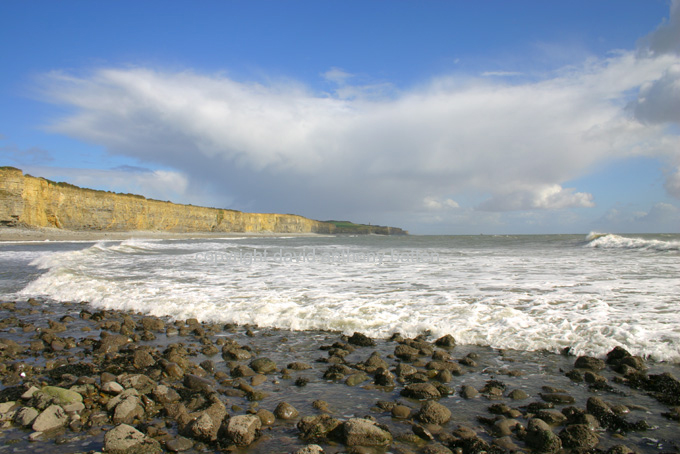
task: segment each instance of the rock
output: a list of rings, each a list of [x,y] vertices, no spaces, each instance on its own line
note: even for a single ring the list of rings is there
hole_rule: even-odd
[[[123,392],[124,388],[118,383],[114,381],[110,381],[105,383],[101,386],[101,391],[110,394],[117,395]]]
[[[350,374],[352,375],[348,376],[345,382],[348,386],[356,386],[369,379],[368,378],[368,377],[365,373],[361,372],[360,373]]]
[[[307,441],[323,441],[334,436],[333,435],[341,429],[341,422],[337,419],[325,414],[317,416],[310,416],[304,417],[297,423],[297,427],[300,432],[301,439]]]
[[[165,332],[165,323],[161,319],[151,316],[146,316],[141,319],[141,323],[143,330],[148,331]]]
[[[359,332],[355,332],[348,340],[348,343],[355,345],[364,347],[369,346],[375,346],[376,344],[374,340]]]
[[[18,409],[16,401],[9,401],[0,404],[0,421],[9,421],[13,420],[16,415]]]
[[[318,445],[312,444],[310,444],[294,452],[294,454],[323,454],[324,450]]]
[[[386,446],[390,444],[392,440],[391,434],[387,431],[380,427],[374,422],[368,419],[356,418],[352,418],[342,424],[342,432],[343,442],[348,446]]]
[[[394,382],[395,378],[393,374],[387,369],[379,368],[375,373],[375,379],[374,381],[376,385],[383,386],[394,386]]]
[[[470,399],[475,397],[480,393],[473,387],[468,385],[464,385],[461,389],[460,393],[462,397],[466,399]]]
[[[267,426],[273,424],[275,421],[275,415],[271,412],[265,409],[259,409],[256,414],[260,419],[262,424],[262,426]]]
[[[525,399],[529,397],[523,390],[519,389],[515,389],[508,394],[508,398],[509,397],[514,400],[521,400]]]
[[[428,444],[427,446],[423,448],[421,452],[424,454],[453,454],[453,452],[449,449],[439,443],[436,443],[432,444]]]
[[[156,387],[156,383],[147,376],[142,374],[124,374],[116,378],[117,382],[121,384],[125,389],[133,388],[137,390],[141,395],[149,394]]]
[[[276,372],[277,368],[276,363],[268,358],[261,357],[253,360],[249,364],[251,369],[257,373],[262,374],[267,374]]]
[[[547,402],[558,404],[571,404],[575,402],[575,400],[573,397],[566,394],[558,393],[539,393],[540,397]]]
[[[401,419],[405,419],[409,418],[411,413],[411,409],[409,407],[402,405],[396,405],[391,409],[391,413],[394,418]]]
[[[121,424],[106,433],[104,437],[104,449],[109,454],[142,454],[161,453],[162,451],[159,442],[146,436],[133,427],[126,424]]]
[[[400,394],[406,397],[417,399],[437,399],[441,397],[441,395],[437,388],[431,384],[427,383],[415,383],[407,385],[404,389],[401,390]]]
[[[541,410],[536,413],[536,417],[542,420],[548,424],[552,426],[558,426],[564,423],[568,418],[562,413],[558,411],[554,410]]]
[[[187,374],[184,378],[183,382],[184,386],[193,391],[202,392],[206,394],[210,394],[214,392],[213,383],[211,380],[192,374]]]
[[[194,442],[187,438],[180,436],[176,436],[178,437],[172,439],[165,442],[165,446],[168,451],[173,452],[181,452],[186,451],[194,447]]]
[[[624,445],[619,444],[613,446],[606,451],[606,454],[635,454],[635,451],[628,447]]]
[[[160,403],[168,403],[175,402],[180,400],[180,395],[173,389],[165,385],[158,385],[153,391],[153,396],[156,401]]]
[[[280,402],[277,406],[274,411],[274,415],[279,419],[288,420],[296,418],[299,414],[297,410],[291,405],[286,402]]]
[[[587,402],[586,407],[588,413],[592,414],[604,428],[614,431],[625,432],[633,430],[643,430],[647,428],[644,422],[634,424],[627,421],[620,416],[615,414],[607,403],[597,397],[590,397]]]
[[[32,430],[39,432],[44,432],[63,427],[68,423],[68,416],[61,406],[57,405],[51,405],[37,416],[32,425]]]
[[[37,410],[31,407],[22,407],[18,409],[15,415],[14,420],[16,423],[24,427],[31,426],[40,413]]]
[[[50,397],[52,402],[58,405],[65,405],[70,404],[76,402],[82,402],[83,400],[82,396],[78,393],[64,388],[53,386],[43,386],[40,390],[40,392]]]
[[[248,350],[232,345],[225,345],[222,350],[222,356],[225,360],[230,361],[240,361],[250,359],[252,355]]]
[[[95,354],[100,354],[113,353],[118,352],[120,348],[128,344],[132,340],[127,336],[116,334],[109,334],[103,337],[102,337],[97,348],[94,351]]]
[[[396,347],[394,352],[395,356],[405,361],[410,361],[408,362],[415,361],[419,356],[419,350],[404,344],[401,344]]]
[[[553,433],[550,427],[543,421],[534,417],[529,422],[525,440],[526,444],[530,447],[540,452],[551,453],[557,452],[561,449],[562,445],[560,437]]]
[[[614,349],[607,353],[607,357],[606,362],[609,364],[613,364],[617,363],[620,359],[631,356],[629,352],[620,346],[616,346]]]
[[[250,367],[243,365],[237,365],[231,369],[231,376],[236,378],[241,377],[247,377],[255,375],[255,371],[253,371]]]
[[[579,356],[574,363],[574,367],[578,369],[588,369],[595,372],[605,369],[605,362],[600,359],[588,356]]]
[[[311,369],[313,367],[312,366],[306,363],[300,362],[294,362],[287,365],[287,369],[298,371]]]
[[[154,365],[156,362],[152,355],[147,351],[141,350],[139,349],[134,352],[133,357],[133,364],[135,368],[140,369],[145,369]]]
[[[258,374],[251,377],[251,385],[254,386],[258,386],[263,383],[267,381],[267,377],[266,376],[261,374]]]
[[[229,418],[226,422],[225,434],[235,444],[239,446],[246,446],[252,443],[257,436],[261,427],[261,422],[260,418],[254,415],[240,415]]]
[[[408,364],[402,363],[401,363],[396,366],[395,371],[396,375],[401,378],[410,376],[418,372],[418,370],[414,367]]]
[[[223,420],[227,414],[226,407],[219,401],[215,401],[205,410],[201,412],[190,422],[183,428],[182,433],[192,438],[206,442],[213,442],[217,440],[217,435]]]
[[[456,346],[456,342],[454,338],[449,334],[446,335],[439,338],[435,341],[435,345],[439,346],[440,347],[445,347],[449,348],[454,347]]]
[[[587,425],[575,424],[573,425],[569,425],[560,432],[559,436],[562,442],[562,444],[565,448],[580,449],[589,449],[593,448],[598,444],[599,440],[597,436]]]
[[[433,401],[424,402],[416,416],[420,421],[424,423],[442,425],[449,421],[451,417],[451,411],[443,405]]]
[[[519,425],[521,427],[520,422],[515,419],[502,419],[495,422],[493,427],[495,432],[498,436],[507,436],[512,434],[514,429]]]
[[[135,418],[141,418],[144,414],[144,410],[141,404],[141,401],[139,397],[134,395],[129,395],[120,400],[120,401],[115,407],[113,414],[112,420],[114,424],[122,424],[120,423],[128,424],[133,422]]]

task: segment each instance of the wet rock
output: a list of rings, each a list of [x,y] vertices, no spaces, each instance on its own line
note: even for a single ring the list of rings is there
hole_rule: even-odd
[[[181,452],[189,450],[194,447],[194,442],[189,439],[182,436],[178,436],[174,438],[165,442],[165,446],[168,451],[173,452]]]
[[[541,420],[536,418],[534,418],[529,421],[527,432],[525,437],[525,441],[528,446],[540,452],[551,453],[557,452],[561,449],[562,445],[561,439],[551,429],[548,424]]]
[[[298,371],[311,369],[313,367],[312,366],[306,363],[300,362],[294,362],[287,365],[287,369]]]
[[[104,437],[104,445],[105,451],[109,454],[142,454],[161,453],[162,450],[158,441],[148,437],[133,427],[126,424],[121,424],[106,433]]]
[[[160,319],[152,316],[148,316],[142,318],[140,322],[143,330],[148,331],[165,332],[165,323]]]
[[[271,412],[265,409],[261,409],[256,412],[256,417],[257,415],[260,419],[263,427],[264,426],[268,426],[274,423],[276,418],[274,414]]]
[[[213,442],[217,440],[217,435],[223,420],[227,414],[226,407],[219,401],[214,401],[207,409],[194,416],[194,419],[184,426],[181,431],[182,434],[201,441],[209,442]]]
[[[449,421],[451,417],[451,411],[443,405],[433,401],[424,402],[416,416],[422,423],[442,425]]]
[[[258,435],[261,427],[261,422],[260,418],[254,415],[238,415],[230,418],[226,421],[225,434],[233,443],[239,446],[246,446],[252,443]]]
[[[606,454],[635,454],[636,452],[630,448],[626,446],[621,444],[618,444],[613,446],[606,451]]]
[[[593,448],[598,444],[599,440],[596,434],[587,426],[578,424],[569,425],[560,432],[559,436],[562,442],[563,447],[574,449],[589,449]]]
[[[434,444],[429,444],[423,448],[421,452],[424,454],[453,454],[453,451],[444,446],[440,443],[432,443]]]
[[[647,381],[644,385],[645,389],[651,392],[658,401],[667,405],[680,405],[680,382],[674,376],[669,373],[662,373],[664,374],[653,375],[649,375]]]
[[[449,361],[431,361],[426,364],[426,369],[431,370],[435,370],[439,371],[446,370],[450,371],[454,375],[461,375],[462,371],[461,367],[457,363]]]
[[[286,402],[282,402],[277,405],[274,411],[274,415],[279,419],[288,420],[296,418],[300,413],[291,405]]]
[[[44,432],[63,427],[68,423],[68,416],[61,406],[57,405],[51,405],[37,416],[32,425],[32,430],[39,432]]]
[[[118,352],[120,348],[126,345],[132,341],[128,336],[117,334],[110,334],[103,331],[102,337],[94,351],[95,354],[102,354]]]
[[[323,454],[324,450],[318,445],[314,444],[310,444],[294,452],[294,454]]]
[[[526,392],[520,389],[515,389],[508,394],[508,398],[509,397],[514,400],[521,400],[525,399],[529,397],[526,393]]]
[[[257,373],[262,374],[267,374],[276,372],[277,368],[276,363],[270,359],[262,357],[263,358],[258,358],[250,362],[250,368]]]
[[[357,373],[349,375],[345,381],[345,383],[349,386],[356,386],[362,383],[367,380],[368,380],[368,376],[364,373],[362,371],[361,373]]]
[[[419,350],[404,344],[400,344],[395,348],[394,355],[399,358],[405,361],[411,362],[417,360],[419,356]]]
[[[409,407],[402,405],[395,405],[391,410],[392,417],[399,419],[405,419],[409,418],[411,413],[411,409]]]
[[[401,391],[401,395],[412,398],[417,399],[439,399],[442,395],[438,388],[431,384],[427,383],[414,383],[408,385]]]
[[[297,427],[300,432],[301,439],[308,441],[322,441],[336,437],[336,433],[341,429],[341,422],[337,419],[325,414],[317,416],[310,416],[304,417],[297,423]]]
[[[449,334],[446,335],[439,338],[435,341],[435,345],[442,347],[450,348],[456,346],[456,342],[454,338]]]
[[[251,358],[252,356],[251,352],[245,349],[232,345],[225,345],[222,350],[222,356],[224,360],[231,361],[241,361],[246,360]]]
[[[394,386],[394,382],[395,378],[393,374],[387,369],[379,368],[375,373],[375,381],[374,379],[376,385],[385,386]]]
[[[14,421],[18,424],[24,427],[27,427],[32,425],[37,417],[38,417],[39,413],[35,408],[29,407],[20,407],[16,412],[14,417]]]
[[[365,361],[357,365],[357,368],[371,374],[375,372],[380,369],[388,370],[389,366],[387,362],[381,358],[378,352],[373,352],[369,358]]]
[[[416,368],[411,365],[403,363],[401,363],[396,366],[395,371],[396,375],[401,378],[407,377],[414,374],[418,372]]]
[[[514,429],[518,426],[522,427],[521,426],[520,422],[515,419],[500,419],[495,422],[493,426],[494,432],[499,436],[507,436],[512,434]]]
[[[152,355],[147,351],[139,349],[133,353],[133,364],[136,369],[145,369],[154,365],[156,362]]]
[[[558,393],[539,393],[540,397],[547,402],[558,404],[571,404],[575,402],[575,399],[571,396],[566,394]]]
[[[236,378],[241,377],[247,377],[252,376],[256,374],[251,368],[245,365],[237,365],[231,369],[231,376]]]
[[[470,399],[475,397],[480,393],[473,387],[468,385],[464,385],[461,389],[460,393],[462,397],[466,399]]]
[[[588,369],[595,372],[605,369],[605,362],[598,358],[587,356],[579,356],[574,363],[574,367],[578,369]]]
[[[594,416],[602,426],[609,430],[621,432],[626,432],[634,430],[644,430],[648,428],[645,422],[641,421],[637,423],[630,423],[620,416],[614,413],[610,406],[601,399],[597,397],[590,397],[587,402],[586,408],[588,412]]]
[[[567,420],[567,416],[560,412],[555,410],[541,410],[536,413],[536,417],[544,421],[548,424],[552,426],[558,426],[563,424]]]
[[[352,418],[342,424],[342,434],[343,442],[348,446],[386,446],[390,444],[392,440],[391,434],[386,430],[378,426],[375,422],[368,419],[356,418]]]
[[[214,392],[213,383],[211,380],[192,374],[187,374],[184,378],[184,386],[193,391],[200,392],[207,394],[210,394]]]
[[[370,346],[375,346],[376,344],[374,340],[370,338],[359,332],[355,332],[348,340],[350,344],[359,346],[363,347]]]

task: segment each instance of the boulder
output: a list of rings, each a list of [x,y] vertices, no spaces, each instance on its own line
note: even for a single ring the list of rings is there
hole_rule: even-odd
[[[306,441],[322,441],[330,438],[334,438],[334,434],[340,430],[342,422],[326,414],[323,414],[318,416],[312,416],[304,417],[297,423],[297,427],[300,432],[300,437]]]
[[[53,404],[48,407],[41,413],[37,416],[33,422],[32,427],[33,430],[39,432],[44,432],[60,428],[64,426],[68,423],[68,416],[61,406],[55,405]]]
[[[386,430],[378,426],[375,422],[368,419],[356,418],[352,418],[342,424],[342,432],[343,442],[348,446],[386,446],[390,444],[392,440],[391,434]]]
[[[597,436],[588,426],[579,424],[574,424],[568,426],[561,431],[559,435],[560,438],[564,447],[573,449],[586,450],[594,448],[598,444],[599,440]]]
[[[451,417],[451,411],[443,405],[433,401],[428,401],[423,403],[417,415],[418,420],[424,423],[442,425],[449,421]]]
[[[277,406],[274,411],[274,415],[279,419],[287,420],[296,418],[300,413],[291,405],[286,402],[280,402]]]
[[[109,454],[154,454],[163,452],[158,441],[148,437],[133,427],[126,424],[120,424],[106,433],[104,437],[104,449]]]
[[[417,399],[436,399],[441,397],[440,393],[434,385],[427,383],[414,383],[408,385],[400,392],[402,396]]]
[[[547,453],[554,453],[560,450],[562,447],[561,439],[553,432],[548,424],[541,420],[533,417],[529,422],[525,440],[526,444],[537,451]]]
[[[226,422],[225,434],[235,444],[239,446],[246,446],[252,443],[257,436],[261,427],[261,422],[260,418],[254,415],[240,415],[229,418]]]
[[[267,374],[276,372],[277,366],[275,362],[270,359],[265,357],[260,357],[262,358],[257,358],[251,361],[249,365],[251,369],[257,373],[262,374]]]

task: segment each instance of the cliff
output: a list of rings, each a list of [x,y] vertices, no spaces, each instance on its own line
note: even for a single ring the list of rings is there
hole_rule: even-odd
[[[82,188],[64,183],[56,183],[52,181],[23,174],[21,170],[10,167],[0,167],[0,225],[9,226],[24,225],[38,227],[52,227],[71,230],[107,230],[111,231],[154,230],[177,232],[261,232],[284,233],[342,233],[333,223],[316,221],[296,215],[248,213],[232,210],[200,207],[148,199],[142,196],[130,194],[119,194]]]

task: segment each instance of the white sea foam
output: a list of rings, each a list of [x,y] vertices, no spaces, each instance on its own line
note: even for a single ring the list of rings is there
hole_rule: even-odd
[[[614,234],[592,232],[586,238],[587,246],[595,248],[624,249],[634,249],[664,252],[680,252],[680,241],[674,240],[667,241],[656,239],[648,239],[633,237],[626,237]]]
[[[460,343],[526,350],[558,351],[570,346],[576,354],[602,355],[618,344],[635,353],[661,360],[680,361],[680,316],[675,309],[680,291],[678,255],[651,253],[628,257],[597,247],[583,248],[576,239],[536,245],[521,237],[491,239],[471,239],[472,243],[459,244],[461,240],[401,240],[440,252],[440,263],[387,263],[380,265],[365,263],[254,263],[249,266],[197,259],[201,252],[250,248],[313,247],[335,250],[349,246],[364,252],[404,246],[393,239],[257,240],[228,242],[207,240],[182,242],[128,240],[120,243],[99,243],[82,250],[38,256],[32,265],[47,271],[20,291],[22,297],[42,295],[60,301],[88,301],[99,308],[136,310],[152,314],[225,323],[230,322],[302,330],[323,329],[385,337],[395,332],[410,336],[429,330],[434,337],[452,333]],[[609,237],[605,235],[588,243]]]

